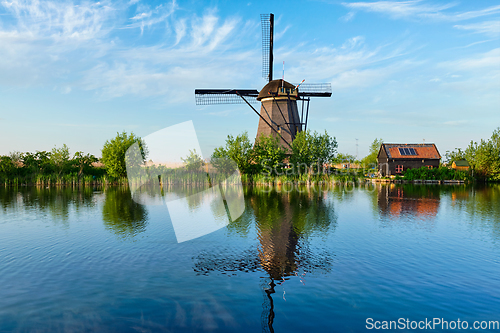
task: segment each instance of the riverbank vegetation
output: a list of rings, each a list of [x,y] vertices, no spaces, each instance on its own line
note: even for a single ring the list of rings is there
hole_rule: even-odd
[[[238,168],[241,174],[241,181],[245,184],[283,184],[287,183],[304,184],[327,182],[357,182],[376,175],[376,158],[382,139],[375,139],[370,146],[369,154],[359,161],[352,155],[337,153],[337,140],[326,132],[322,133],[305,131],[298,133],[290,147],[281,145],[279,139],[274,136],[261,136],[255,143],[251,142],[246,132],[236,136],[229,135],[224,145],[215,149],[208,164],[193,150],[183,161],[186,165],[182,168],[148,165],[147,170],[149,175],[157,175],[163,185],[190,184],[206,184],[210,182],[207,171],[219,181],[226,175]],[[148,150],[143,141],[132,133],[122,132],[104,144],[100,160],[93,155],[78,151],[71,156],[69,149],[65,144],[61,148],[54,147],[51,151],[21,152],[12,152],[8,155],[0,157],[0,185],[85,185],[128,184],[125,156],[128,148],[138,143],[137,159],[143,162],[147,160]],[[500,181],[500,127],[493,132],[491,139],[471,142],[465,150],[458,149],[445,153],[445,165],[435,169],[422,168],[406,170],[398,179],[411,181],[416,180],[435,180]],[[471,166],[471,171],[461,171],[450,169],[452,162],[466,159]],[[345,163],[357,164],[355,168],[336,168],[332,166]]]
[[[0,184],[11,185],[60,185],[106,183],[107,177],[105,168],[97,164],[98,160],[94,155],[78,151],[71,158],[69,149],[65,144],[59,148],[54,147],[51,151],[38,151],[34,153],[27,152],[23,153],[17,152],[13,152],[6,156],[0,156]]]
[[[446,153],[446,164],[451,165],[454,161],[467,160],[473,172],[473,176],[477,179],[485,181],[500,181],[500,127],[493,131],[493,133],[489,139],[482,139],[478,142],[471,141],[469,145],[465,150],[457,149]]]
[[[403,179],[408,181],[421,180],[455,180],[472,181],[473,179],[470,172],[466,171],[462,171],[453,169],[443,166],[436,168],[430,169],[425,166],[417,169],[409,169],[404,172],[404,177],[396,177],[396,179]]]

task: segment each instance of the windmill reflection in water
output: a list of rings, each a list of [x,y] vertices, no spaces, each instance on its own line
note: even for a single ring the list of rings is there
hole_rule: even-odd
[[[257,231],[258,247],[237,251],[225,248],[223,252],[206,250],[200,253],[195,259],[194,269],[197,273],[206,275],[215,272],[226,274],[234,274],[245,272],[265,271],[266,275],[262,282],[263,298],[262,326],[264,331],[273,332],[274,306],[272,295],[277,285],[283,286],[284,282],[294,275],[305,285],[305,274],[320,271],[330,271],[334,255],[323,250],[312,249],[308,240],[311,236],[330,233],[336,228],[336,217],[331,198],[327,198],[322,191],[317,191],[313,188],[304,188],[303,191],[279,192],[274,189],[270,191],[265,191],[258,187],[250,187],[245,189],[245,194],[247,210],[238,220],[234,221],[227,226],[229,232],[244,233],[251,228],[253,222]],[[284,288],[282,297],[286,300]]]

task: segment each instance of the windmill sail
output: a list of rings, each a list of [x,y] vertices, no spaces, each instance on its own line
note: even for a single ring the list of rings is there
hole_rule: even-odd
[[[262,36],[262,76],[270,82],[273,76],[273,56],[274,22],[274,14],[261,14]]]
[[[205,105],[228,104],[246,104],[245,100],[243,100],[240,96],[244,96],[247,101],[251,103],[257,103],[256,97],[257,97],[259,93],[257,90],[241,89],[195,89],[195,95],[196,105]]]
[[[302,83],[299,88],[299,90],[298,95],[302,97],[331,97],[332,94],[331,85],[330,83]]]

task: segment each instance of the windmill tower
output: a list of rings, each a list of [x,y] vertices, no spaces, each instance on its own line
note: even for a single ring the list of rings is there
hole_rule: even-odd
[[[269,81],[260,91],[249,89],[195,89],[196,105],[239,104],[246,103],[260,117],[257,132],[256,139],[263,135],[274,135],[280,138],[281,144],[289,150],[292,142],[298,133],[307,129],[310,97],[331,97],[331,87],[330,83],[320,84],[292,84],[281,79],[273,80],[273,58],[274,36],[274,14],[261,14],[262,32],[262,76]],[[260,113],[251,104],[261,102]],[[301,102],[301,114],[300,116],[297,102]]]

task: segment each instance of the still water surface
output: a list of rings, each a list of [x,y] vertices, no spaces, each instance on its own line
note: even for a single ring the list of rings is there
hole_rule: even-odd
[[[241,217],[220,230],[191,241],[178,244],[165,206],[143,206],[133,202],[127,188],[0,188],[0,332],[21,331],[54,332],[58,331],[95,332],[361,332],[366,331],[366,319],[395,320],[402,318],[419,321],[436,317],[446,320],[500,320],[500,186],[391,186],[358,187],[337,187],[324,191],[313,188],[284,192],[279,190],[267,191],[257,188],[244,188],[246,209]]]

